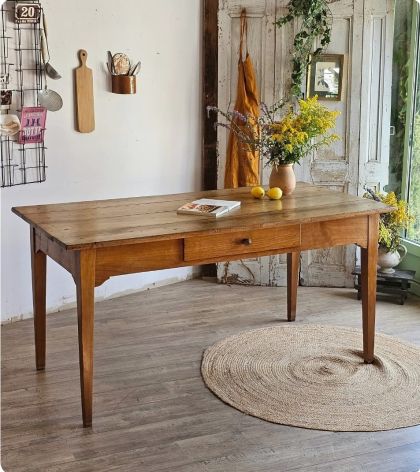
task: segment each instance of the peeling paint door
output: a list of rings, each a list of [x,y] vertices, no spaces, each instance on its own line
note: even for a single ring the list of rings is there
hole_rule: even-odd
[[[330,6],[333,14],[332,40],[328,50],[328,54],[345,54],[345,69],[343,98],[340,102],[327,102],[332,108],[340,110],[341,114],[337,122],[337,133],[342,137],[341,141],[308,157],[301,167],[297,166],[296,173],[300,179],[335,190],[347,193],[363,195],[365,185],[383,188],[388,182],[389,143],[393,36],[393,2],[389,0],[334,1]],[[355,246],[344,246],[319,250],[302,253],[301,275],[301,284],[309,286],[353,286],[353,278],[351,274],[354,267],[356,250]]]
[[[224,110],[232,110],[235,104],[238,72],[240,29],[240,16],[242,9],[246,7],[248,27],[248,48],[258,80],[261,100],[269,104],[274,102],[275,92],[275,70],[276,28],[274,24],[276,17],[276,0],[220,0],[219,11],[219,88],[218,92],[219,100],[218,106]],[[258,285],[269,285],[270,257],[264,257],[218,265],[218,277],[222,282]],[[219,188],[223,188],[224,182],[226,148],[229,134],[225,129],[219,128],[218,137],[219,146],[218,181]],[[267,175],[262,178],[267,182]]]
[[[295,170],[298,180],[309,182],[345,193],[360,194],[366,184],[380,189],[387,184],[388,169],[393,23],[393,0],[340,0],[330,2],[333,18],[332,40],[327,54],[345,54],[343,95],[340,102],[325,102],[330,108],[339,110],[341,114],[337,121],[337,133],[343,137],[341,141],[328,148],[307,157]],[[269,105],[287,94],[290,84],[290,52],[294,33],[292,24],[279,29],[273,25],[276,18],[285,14],[287,0],[251,0],[245,1],[221,0],[219,15],[219,108],[232,110],[236,96],[237,67],[239,44],[239,18],[242,7],[247,9],[249,36],[249,48],[260,85],[261,100]],[[301,266],[301,284],[309,286],[351,286],[356,247],[337,247],[302,253]],[[280,286],[286,284],[286,255],[219,264],[218,276],[221,282]],[[223,187],[225,152],[228,135],[225,129],[219,129],[219,188]],[[268,184],[269,169],[263,168],[263,184]]]

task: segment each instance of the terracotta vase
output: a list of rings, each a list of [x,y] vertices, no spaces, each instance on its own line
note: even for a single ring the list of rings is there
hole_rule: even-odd
[[[293,164],[283,164],[285,165],[273,166],[272,171],[270,176],[269,183],[270,188],[275,187],[279,187],[282,191],[285,196],[292,194],[295,189],[296,185],[296,178],[294,173]]]
[[[379,246],[377,264],[379,267],[379,272],[390,274],[394,273],[395,271],[394,267],[398,265],[405,256],[407,254],[407,250],[405,246],[399,245],[397,249],[391,252],[381,245]]]

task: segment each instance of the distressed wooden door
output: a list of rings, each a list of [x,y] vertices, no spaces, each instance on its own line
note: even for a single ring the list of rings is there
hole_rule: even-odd
[[[327,52],[331,54],[345,54],[343,97],[340,102],[326,102],[329,107],[341,111],[336,132],[343,137],[341,141],[308,157],[294,168],[298,179],[343,192],[355,194],[363,192],[364,184],[381,188],[387,183],[388,171],[391,66],[392,46],[393,0],[337,0],[330,3],[333,16],[332,40]],[[285,14],[288,0],[261,0],[255,1],[221,0],[219,14],[219,107],[223,109],[233,109],[236,93],[237,67],[239,43],[239,15],[244,6],[247,10],[249,29],[249,49],[257,74],[261,92],[261,99],[269,105],[287,94],[290,84],[290,53],[294,32],[294,24],[278,29],[273,25],[276,18]],[[301,284],[309,286],[351,286],[353,282],[351,274],[354,266],[356,251],[355,247],[339,247],[302,253],[301,263]],[[280,286],[286,284],[286,256],[282,255],[220,264],[218,268],[218,276],[221,282]],[[223,187],[225,155],[228,133],[223,128],[218,132],[219,148],[219,188]],[[264,185],[268,182],[269,169],[263,168],[262,172]]]
[[[274,24],[276,17],[276,0],[220,0],[219,7],[219,67],[218,71],[219,83],[218,95],[220,108],[232,110],[235,104],[237,87],[240,31],[240,16],[242,9],[246,7],[248,27],[248,48],[258,80],[261,100],[267,103],[273,103],[275,96],[275,64],[276,28]],[[257,285],[269,285],[270,257],[264,257],[218,264],[218,276],[221,281],[227,283],[237,283]],[[223,189],[225,166],[225,156],[228,138],[228,132],[220,127],[218,134],[218,150],[219,154],[218,171],[218,187]]]

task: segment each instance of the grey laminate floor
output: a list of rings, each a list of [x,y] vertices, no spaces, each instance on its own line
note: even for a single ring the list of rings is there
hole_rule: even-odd
[[[218,285],[202,281],[191,281],[99,303],[96,307],[94,406],[94,427],[86,430],[81,427],[76,314],[73,310],[48,316],[47,371],[38,373],[34,370],[32,324],[30,320],[2,327],[2,465],[6,472],[104,472],[108,471],[234,472],[307,472],[417,472],[420,468],[420,427],[373,433],[338,433],[314,431],[272,424],[245,415],[222,403],[207,390],[200,377],[200,360],[204,348],[223,337],[247,329],[272,325],[285,319],[285,289]],[[360,304],[351,290],[335,289],[299,288],[298,323],[327,323],[361,327]],[[420,344],[420,299],[411,298],[403,307],[391,302],[378,302],[378,330]]]

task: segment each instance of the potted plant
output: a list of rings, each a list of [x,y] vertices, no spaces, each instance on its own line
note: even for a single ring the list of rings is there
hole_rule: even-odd
[[[335,124],[339,112],[330,110],[318,102],[318,98],[315,96],[310,98],[298,100],[296,107],[285,101],[279,101],[271,107],[261,104],[261,113],[259,117],[243,115],[235,111],[225,112],[215,107],[208,107],[208,111],[215,111],[225,117],[226,123],[217,122],[215,126],[222,126],[229,129],[235,133],[244,146],[253,151],[258,151],[260,156],[266,160],[266,165],[273,166],[270,178],[270,187],[280,187],[285,195],[291,194],[295,189],[296,181],[293,169],[293,165],[300,162],[306,155],[323,146],[327,146],[340,139],[336,134],[329,133]]]
[[[292,23],[293,27],[296,32],[292,52],[292,76],[291,93],[295,96],[301,96],[301,91],[302,81],[308,66],[311,62],[311,58],[320,54],[327,48],[331,41],[331,37],[332,23],[333,19],[328,0],[290,0],[287,5],[288,12],[285,16],[281,17],[275,22],[279,28],[288,23]],[[319,45],[313,53],[314,44]]]
[[[381,214],[379,222],[379,236],[378,240],[379,244],[378,257],[377,263],[379,267],[379,271],[384,273],[391,274],[395,272],[394,267],[398,265],[405,256],[407,252],[406,247],[401,244],[401,232],[409,227],[414,219],[410,213],[406,201],[402,200],[398,200],[394,192],[389,192],[386,194],[375,192],[370,189],[366,189],[365,197],[381,202],[389,206],[395,207],[395,211],[385,214]]]

